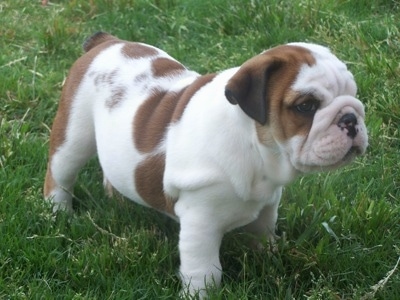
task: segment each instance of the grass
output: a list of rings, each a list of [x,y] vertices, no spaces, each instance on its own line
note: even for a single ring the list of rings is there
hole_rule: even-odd
[[[61,87],[71,64],[82,53],[81,44],[86,37],[98,30],[108,31],[122,38],[145,42],[162,48],[194,70],[205,73],[237,65],[266,48],[291,41],[308,41],[327,45],[341,58],[347,62],[359,86],[358,96],[366,105],[370,144],[367,154],[345,169],[301,178],[285,189],[277,229],[281,237],[278,253],[272,256],[251,251],[242,245],[240,233],[229,233],[223,241],[221,256],[224,272],[222,289],[211,292],[211,299],[400,299],[400,274],[396,264],[400,255],[400,105],[398,97],[400,93],[400,3],[393,0],[330,1],[326,0],[278,1],[261,1],[129,0],[55,1],[43,8],[39,1],[8,0],[0,2],[0,205],[0,299],[176,299],[179,292],[177,239],[178,225],[155,212],[118,198],[107,199],[101,185],[101,175],[95,159],[82,171],[76,191],[77,210],[73,218],[60,213],[55,217],[42,198],[42,187],[46,164],[49,131],[56,109]]]

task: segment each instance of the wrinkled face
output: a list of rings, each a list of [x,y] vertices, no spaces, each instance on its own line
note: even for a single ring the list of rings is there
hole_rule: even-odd
[[[232,104],[238,104],[245,114],[256,121],[256,128],[259,141],[279,155],[287,158],[295,170],[305,173],[308,172],[334,169],[348,163],[357,156],[364,153],[368,144],[367,132],[364,122],[364,108],[361,102],[356,98],[356,86],[353,77],[344,64],[326,48],[315,44],[298,43],[275,47],[256,56],[244,63],[228,82],[225,89],[226,98]]]
[[[307,44],[295,44],[310,50],[315,60],[312,64],[301,64],[296,76],[280,99],[271,97],[269,110],[270,118],[269,130],[282,152],[286,153],[295,169],[301,172],[308,172],[335,169],[352,161],[356,156],[364,153],[368,144],[367,131],[364,122],[365,117],[363,104],[356,98],[356,86],[352,74],[347,70],[346,66],[325,48],[320,46]],[[259,129],[261,133],[264,129]]]

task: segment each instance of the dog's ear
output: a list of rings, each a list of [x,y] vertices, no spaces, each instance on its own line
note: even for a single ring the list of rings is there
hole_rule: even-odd
[[[258,122],[263,125],[268,122],[268,105],[267,92],[270,79],[273,74],[282,66],[283,62],[265,54],[263,54],[258,57],[251,59],[242,65],[234,75],[228,82],[225,88],[225,95],[229,102],[233,104],[238,104],[247,115]]]

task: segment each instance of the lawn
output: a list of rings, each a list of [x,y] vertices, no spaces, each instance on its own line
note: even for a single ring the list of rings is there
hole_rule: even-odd
[[[192,69],[202,73],[213,72],[237,65],[267,48],[292,41],[306,41],[326,45],[348,64],[358,84],[358,97],[366,106],[370,145],[366,154],[348,167],[337,171],[300,178],[284,190],[278,223],[279,251],[273,255],[252,251],[242,244],[241,233],[229,233],[224,239],[221,251],[221,260],[224,270],[222,287],[209,295],[213,299],[400,299],[400,203],[400,2],[395,0],[300,0],[205,1],[187,0],[91,0],[51,1],[43,7],[40,0],[2,0],[0,6],[0,299],[177,299],[181,287],[177,275],[179,260],[177,245],[179,226],[168,218],[119,197],[108,198],[103,190],[101,172],[95,159],[82,171],[75,192],[76,213],[72,216],[61,213],[53,216],[50,206],[43,201],[42,188],[46,165],[49,133],[63,82],[71,65],[82,53],[82,43],[86,37],[99,30],[107,31],[123,39],[145,42],[162,48]]]

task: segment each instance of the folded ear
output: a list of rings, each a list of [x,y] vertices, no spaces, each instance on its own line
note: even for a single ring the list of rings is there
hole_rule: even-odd
[[[261,54],[243,64],[230,80],[228,82],[225,88],[225,95],[229,102],[233,104],[238,104],[247,115],[258,122],[263,125],[268,122],[268,102],[269,100],[267,94],[269,80],[274,73],[282,66],[283,62],[267,54]]]

